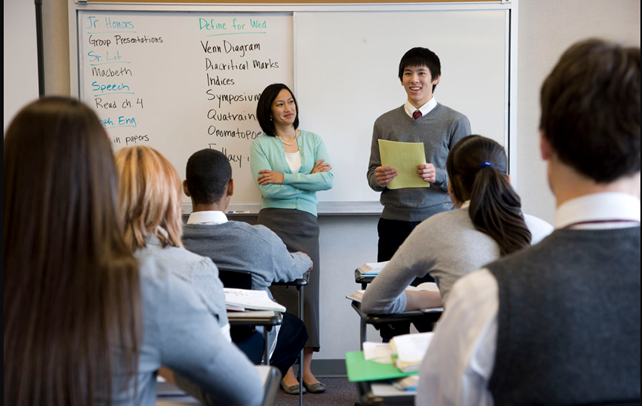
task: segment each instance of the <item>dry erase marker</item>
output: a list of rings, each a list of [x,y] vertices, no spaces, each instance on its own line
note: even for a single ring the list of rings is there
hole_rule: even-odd
[[[228,214],[248,214],[252,212],[249,211],[228,211]]]

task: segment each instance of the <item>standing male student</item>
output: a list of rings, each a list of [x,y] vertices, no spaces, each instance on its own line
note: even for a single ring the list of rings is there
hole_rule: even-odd
[[[372,189],[381,193],[380,201],[384,207],[378,226],[378,262],[389,261],[407,237],[418,224],[430,216],[453,208],[448,193],[448,179],[445,167],[449,151],[463,137],[471,134],[470,122],[466,116],[437,102],[433,94],[441,76],[441,67],[439,57],[429,49],[417,47],[406,52],[400,61],[398,75],[402,85],[407,94],[407,100],[405,104],[382,115],[376,120],[374,125],[369,165],[367,174],[369,185]],[[430,184],[427,188],[388,189],[386,185],[397,175],[396,169],[389,166],[382,166],[378,140],[423,143],[427,163],[417,167],[417,175]],[[385,342],[395,335],[409,333],[409,322],[391,325],[392,330],[382,326],[381,335]],[[435,281],[429,275],[421,280],[415,280],[413,286],[423,281]]]
[[[452,204],[448,196],[448,180],[445,165],[449,151],[460,139],[471,133],[469,120],[466,116],[437,102],[433,93],[440,80],[441,72],[440,60],[435,53],[426,48],[411,48],[402,58],[399,65],[398,77],[407,94],[407,100],[405,104],[382,115],[375,121],[372,140],[371,153],[367,175],[369,184],[373,190],[381,192],[380,202],[385,206],[378,225],[379,238],[378,251],[378,261],[388,261],[417,224],[434,214],[452,209]],[[428,188],[413,188],[389,189],[385,186],[397,175],[395,168],[381,165],[378,139],[405,142],[423,142],[427,164],[417,166],[417,175],[430,184]]]
[[[555,231],[539,244],[497,261],[460,279],[451,292],[447,309],[440,322],[422,365],[416,405],[640,404],[640,72],[640,47],[630,48],[595,39],[577,43],[567,50],[544,82],[541,92],[540,146],[542,158],[547,161],[549,185],[556,199]]]

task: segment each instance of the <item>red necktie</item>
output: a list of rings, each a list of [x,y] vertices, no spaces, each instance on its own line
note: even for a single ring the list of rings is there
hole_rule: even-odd
[[[422,116],[422,115],[421,111],[417,110],[416,109],[413,113],[413,118],[416,120]]]

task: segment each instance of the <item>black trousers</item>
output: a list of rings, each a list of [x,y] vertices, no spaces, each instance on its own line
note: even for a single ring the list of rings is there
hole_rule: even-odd
[[[379,237],[378,244],[378,255],[377,262],[389,261],[393,256],[405,240],[420,222],[409,222],[394,220],[389,220],[380,218],[377,228]],[[379,327],[380,334],[383,342],[388,342],[394,336],[410,333],[410,322],[398,322],[385,325]],[[433,323],[413,323],[419,332],[431,331]],[[434,279],[429,274],[421,278],[415,278],[411,285],[416,286],[424,282],[434,282]]]
[[[283,318],[275,349],[270,359],[270,364],[278,368],[284,376],[297,359],[308,338],[307,331],[303,322],[297,317],[288,313],[283,313]],[[264,346],[264,338],[261,334],[244,326],[234,326],[230,329],[233,342],[243,351],[254,364],[258,365],[262,362]]]

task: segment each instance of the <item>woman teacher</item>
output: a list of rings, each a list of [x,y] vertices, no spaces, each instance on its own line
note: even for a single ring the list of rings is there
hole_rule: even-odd
[[[283,84],[272,84],[262,92],[257,108],[257,118],[264,134],[253,141],[251,152],[251,169],[262,196],[262,205],[257,222],[273,230],[284,242],[290,252],[302,251],[311,257],[313,265],[304,297],[304,320],[309,336],[304,352],[303,369],[303,383],[308,392],[317,393],[325,391],[325,386],[316,379],[310,369],[313,352],[320,350],[319,333],[319,230],[317,218],[317,201],[316,192],[331,189],[333,185],[333,174],[326,149],[321,138],[316,134],[298,129],[299,122],[297,101],[289,88]],[[287,290],[282,286],[273,286],[271,289],[276,300],[293,313],[297,307],[296,293],[294,289]],[[291,368],[283,379],[291,390],[287,393],[298,393],[298,383]]]

